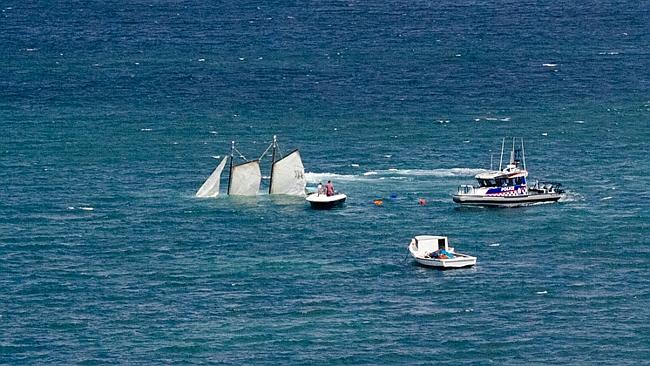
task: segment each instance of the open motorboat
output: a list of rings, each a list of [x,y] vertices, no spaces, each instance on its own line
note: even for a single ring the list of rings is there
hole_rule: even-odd
[[[468,266],[472,266],[476,264],[476,257],[471,256],[455,252],[453,248],[448,246],[448,238],[444,236],[419,235],[412,238],[408,248],[410,253],[417,262],[422,265],[431,267],[448,268],[459,268]]]
[[[315,192],[317,193],[312,193],[307,196],[306,199],[311,205],[312,209],[330,209],[344,203],[347,197],[345,194],[337,192],[333,195],[328,196],[323,193]]]
[[[537,182],[532,186],[528,186],[526,166],[522,140],[520,149],[515,149],[515,140],[514,140],[509,162],[503,170],[500,161],[499,171],[489,171],[477,174],[475,178],[478,182],[478,186],[466,185],[461,185],[453,196],[453,201],[462,205],[491,206],[519,206],[533,203],[546,202],[554,202],[559,200],[563,191],[558,183],[541,183]],[[501,155],[503,157],[505,138],[502,144]]]

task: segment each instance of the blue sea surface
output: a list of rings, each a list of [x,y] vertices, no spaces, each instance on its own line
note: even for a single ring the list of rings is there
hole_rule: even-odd
[[[547,365],[641,365],[650,360],[650,248],[649,244],[650,36],[647,0],[561,2],[539,1],[348,1],[194,2],[184,1],[22,2],[10,0],[0,4],[0,340],[0,364],[184,364]],[[196,191],[236,140],[238,150],[249,159],[259,158],[275,134],[284,153],[299,147],[310,186],[329,179],[349,198],[343,208],[314,212],[301,197],[195,198]],[[507,209],[460,208],[450,200],[458,185],[472,183],[474,175],[498,161],[502,137],[523,137],[530,178],[561,182],[567,191],[559,203]],[[410,237],[422,234],[446,235],[456,250],[479,257],[474,268],[442,271],[419,267],[406,255]],[[263,175],[269,176],[269,158],[262,159]]]

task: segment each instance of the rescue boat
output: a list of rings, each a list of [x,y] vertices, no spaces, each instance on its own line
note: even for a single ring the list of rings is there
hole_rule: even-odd
[[[462,205],[489,206],[500,206],[511,207],[543,202],[555,202],[559,200],[563,191],[559,183],[544,183],[536,182],[533,186],[528,186],[528,173],[526,169],[523,138],[520,148],[515,148],[515,140],[513,137],[513,146],[508,164],[501,170],[501,163],[505,139],[502,143],[500,166],[498,171],[489,171],[480,173],[475,176],[478,182],[478,186],[468,185],[461,185],[453,196],[453,201]]]
[[[345,194],[337,192],[333,195],[329,196],[316,192],[318,193],[311,193],[306,197],[306,201],[309,202],[312,208],[321,210],[326,209],[330,209],[343,204],[347,197]]]

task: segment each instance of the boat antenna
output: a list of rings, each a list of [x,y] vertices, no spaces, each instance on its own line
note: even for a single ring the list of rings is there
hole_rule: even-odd
[[[524,147],[523,136],[521,139],[522,156],[523,166],[524,170],[526,170],[525,152]]]
[[[505,138],[503,138],[502,143],[502,145],[500,159],[499,171],[503,170],[502,169],[502,161],[504,150]]]
[[[229,173],[229,177],[227,194],[230,195],[231,182],[233,169],[233,165],[235,146],[235,141],[232,141],[231,144],[230,162]]]
[[[490,171],[494,170],[493,169],[493,154],[490,150]]]
[[[277,147],[277,140],[276,135],[273,136],[272,149],[272,162],[270,175],[269,188],[269,192],[267,193],[271,194],[272,185],[273,181],[273,173],[275,160]]]

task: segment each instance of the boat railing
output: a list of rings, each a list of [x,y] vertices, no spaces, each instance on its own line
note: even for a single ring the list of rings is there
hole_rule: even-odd
[[[474,194],[474,186],[470,185],[460,185],[458,188],[457,194],[460,195],[469,195]]]
[[[546,193],[563,193],[564,191],[561,187],[561,183],[549,182],[541,182],[537,181],[531,188],[530,186],[530,190],[535,191]]]

